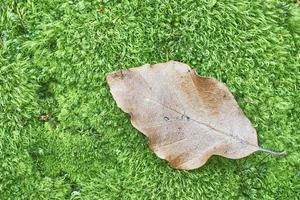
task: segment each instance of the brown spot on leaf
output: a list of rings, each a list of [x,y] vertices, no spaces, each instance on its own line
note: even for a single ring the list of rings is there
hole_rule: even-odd
[[[178,168],[180,167],[180,163],[181,165],[184,161],[186,156],[186,154],[182,154],[178,155],[171,155],[166,157],[166,160],[169,161],[170,165],[174,168]]]
[[[200,77],[196,75],[191,75],[192,81],[193,81],[198,92],[204,104],[210,107],[214,114],[219,112],[219,107],[222,106],[222,102],[225,95],[226,98],[226,93],[219,87],[218,83],[215,79],[203,77]]]
[[[148,128],[144,128],[144,129],[148,134],[149,132],[148,136],[149,140],[149,147],[153,150],[159,145],[160,141],[160,136],[155,127],[150,127]]]
[[[123,75],[122,70],[119,71],[111,73],[107,76],[107,79],[110,81],[114,79],[118,79],[116,78],[121,79],[123,78]]]
[[[108,74],[107,79],[108,83],[109,82],[114,79],[119,79],[130,78],[131,76],[130,69],[123,69],[125,70],[121,70]]]

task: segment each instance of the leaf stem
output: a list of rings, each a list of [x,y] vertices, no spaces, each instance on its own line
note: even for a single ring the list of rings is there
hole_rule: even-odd
[[[277,157],[286,156],[287,154],[287,152],[285,151],[280,152],[276,152],[260,147],[258,147],[258,151],[264,152],[270,155]]]

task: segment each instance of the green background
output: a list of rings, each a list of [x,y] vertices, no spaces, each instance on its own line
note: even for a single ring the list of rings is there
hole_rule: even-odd
[[[214,0],[192,0],[164,1],[160,0],[102,1],[30,0],[26,1],[0,0],[0,199],[191,199],[300,199],[300,163],[299,130],[300,97],[299,93],[300,69],[300,6],[293,0],[261,0],[257,1],[235,0],[218,1]],[[260,146],[274,150],[288,150],[289,156],[282,158],[276,158],[257,153],[240,160],[232,160],[216,156],[212,157],[205,166],[193,171],[183,171],[171,169],[164,160],[160,160],[147,146],[147,139],[130,124],[129,116],[118,109],[109,91],[105,78],[108,72],[124,68],[139,66],[146,63],[161,63],[170,60],[176,60],[189,64],[201,75],[214,77],[228,85],[238,102],[257,130]],[[49,120],[43,121],[39,117],[49,114]]]

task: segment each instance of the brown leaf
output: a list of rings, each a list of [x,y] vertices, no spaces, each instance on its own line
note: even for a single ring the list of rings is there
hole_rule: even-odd
[[[276,155],[284,154],[269,151],[258,146],[256,131],[251,124],[238,105],[233,96],[226,86],[222,83],[212,78],[198,76],[188,65],[179,62],[171,61],[170,62],[153,65],[146,64],[140,67],[123,70],[111,73],[106,77],[112,94],[118,105],[123,111],[131,114],[131,122],[133,126],[146,135],[149,139],[149,146],[155,152],[157,156],[168,161],[172,167],[176,168],[189,170],[197,168],[201,166],[213,155],[220,155],[228,158],[235,159],[243,158],[256,151],[264,151]]]

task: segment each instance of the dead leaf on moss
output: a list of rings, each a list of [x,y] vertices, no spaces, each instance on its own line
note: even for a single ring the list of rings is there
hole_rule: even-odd
[[[275,155],[282,155],[286,153],[279,153],[273,152],[262,148],[258,146],[256,130],[252,127],[251,123],[240,108],[234,97],[226,86],[226,85],[212,78],[198,76],[196,72],[187,65],[179,62],[171,61],[170,62],[152,65],[147,64],[140,67],[122,70],[108,74],[107,79],[111,92],[119,107],[125,112],[131,114],[131,122],[133,126],[146,135],[149,139],[149,146],[155,153],[159,157],[168,161],[172,167],[176,168],[189,170],[197,168],[205,164],[209,157],[213,155],[218,155],[233,159],[237,159],[242,158],[256,151],[263,151]]]

